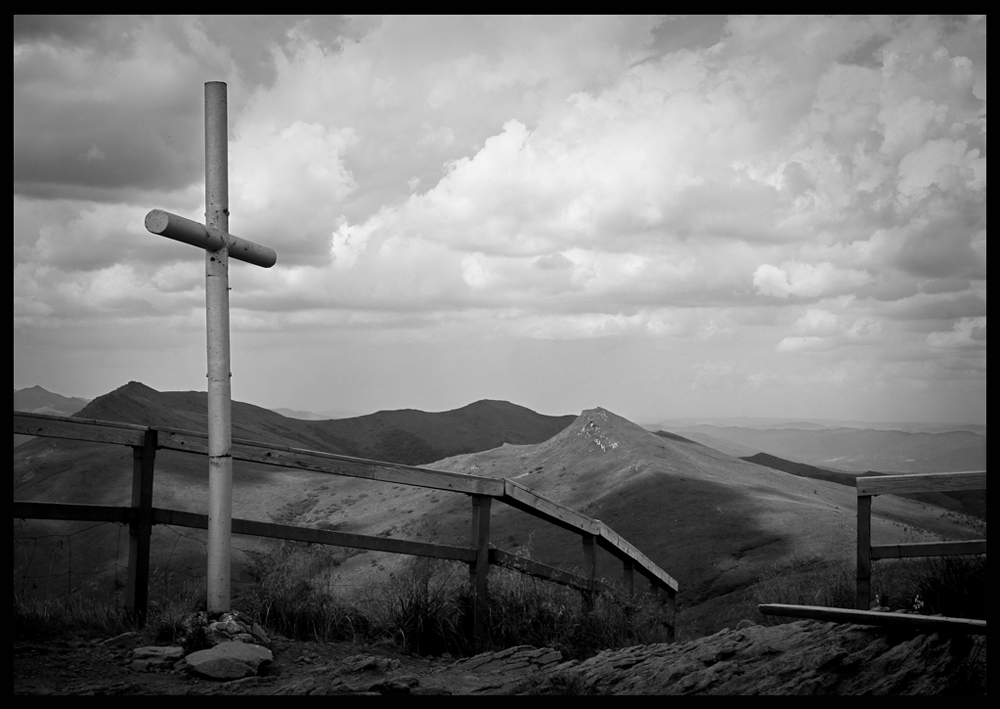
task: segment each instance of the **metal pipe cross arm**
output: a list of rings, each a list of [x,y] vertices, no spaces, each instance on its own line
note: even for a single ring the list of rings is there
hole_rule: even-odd
[[[210,226],[158,209],[154,209],[148,213],[145,219],[145,226],[149,232],[214,252],[228,245],[228,257],[268,269],[276,263],[277,256],[274,250]]]

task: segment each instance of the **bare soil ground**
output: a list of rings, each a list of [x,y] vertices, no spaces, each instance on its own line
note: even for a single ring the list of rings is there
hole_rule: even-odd
[[[772,627],[752,625],[683,643],[640,646],[607,651],[584,661],[563,661],[558,651],[523,646],[472,658],[416,657],[385,647],[361,647],[344,643],[299,642],[281,638],[273,639],[274,661],[257,676],[233,681],[210,680],[191,674],[183,661],[158,669],[135,669],[132,651],[145,643],[138,633],[113,638],[78,638],[41,642],[19,642],[14,645],[14,695],[347,694],[734,694],[986,694],[986,636],[927,634],[812,621],[800,621]]]

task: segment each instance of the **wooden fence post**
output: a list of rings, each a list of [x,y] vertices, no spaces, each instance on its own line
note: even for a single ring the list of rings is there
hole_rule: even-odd
[[[871,507],[872,495],[858,495],[857,500],[857,573],[856,606],[857,610],[869,610],[871,602],[870,589],[871,567]]]
[[[596,585],[596,548],[594,535],[588,534],[582,534],[583,559],[583,577],[588,580],[589,587],[588,591],[584,592],[584,608],[585,612],[592,612],[594,608],[594,601]]]
[[[148,608],[150,551],[152,524],[152,500],[155,457],[157,446],[157,431],[153,429],[145,432],[143,446],[133,446],[133,472],[131,505],[132,511],[132,519],[129,524],[129,556],[126,591],[126,608],[130,615],[136,618],[141,626],[145,624]]]
[[[634,595],[634,562],[630,559],[623,560],[623,585],[625,592],[630,596]]]
[[[670,624],[668,628],[668,640],[672,642],[676,639],[677,596],[675,589],[667,588],[665,591],[667,596],[666,603],[669,610],[670,620]]]
[[[484,495],[472,495],[472,519],[471,544],[476,553],[476,560],[470,564],[470,580],[473,591],[472,608],[472,634],[474,641],[483,636],[487,596],[487,580],[489,568],[490,513],[492,497]]]

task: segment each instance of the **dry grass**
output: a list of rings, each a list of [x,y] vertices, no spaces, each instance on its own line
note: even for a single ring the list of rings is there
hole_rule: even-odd
[[[873,599],[892,610],[902,610],[964,618],[986,619],[986,555],[975,555],[880,561],[874,564],[871,583]],[[856,570],[850,563],[828,563],[816,557],[796,557],[788,561],[772,566],[748,589],[741,605],[741,616],[765,625],[772,625],[792,620],[773,616],[764,616],[755,609],[759,603],[777,603],[855,608]]]
[[[350,597],[334,595],[302,571],[322,569],[331,550],[315,547],[282,545],[256,559],[257,580],[250,591],[234,598],[234,607],[251,616],[270,631],[299,640],[368,644],[389,643],[402,650],[424,655],[465,655],[523,644],[561,649],[567,657],[581,659],[608,648],[671,641],[676,621],[658,601],[650,596],[598,595],[592,612],[585,612],[579,592],[498,567],[491,568],[485,633],[476,643],[469,640],[471,590],[464,564],[417,559],[370,591]],[[922,612],[985,619],[986,556],[971,556],[884,562],[874,565],[872,592],[889,599],[890,608],[911,608],[919,593]],[[757,613],[758,603],[783,603],[853,607],[855,583],[853,567],[844,563],[830,563],[816,557],[798,557],[771,567],[739,597],[719,609],[733,625],[742,617],[767,625],[790,621]],[[14,594],[14,635],[16,639],[56,637],[68,634],[112,636],[139,627],[119,603],[97,603],[81,594],[65,600],[27,598]],[[153,642],[175,639],[186,616],[204,608],[204,585],[194,584],[170,598],[153,599],[145,632]]]
[[[279,560],[259,563],[258,568],[263,572],[256,590],[240,599],[243,611],[259,619],[264,626],[291,637],[310,640],[365,642],[389,642],[401,649],[423,655],[470,654],[522,644],[560,648],[567,656],[582,658],[607,648],[670,640],[674,620],[657,600],[646,596],[598,595],[592,613],[584,611],[580,592],[537,580],[512,570],[492,567],[489,578],[489,599],[485,614],[485,632],[476,642],[470,641],[472,595],[466,566],[461,563],[415,559],[371,590],[348,597],[337,596],[288,571],[297,565],[286,548]]]

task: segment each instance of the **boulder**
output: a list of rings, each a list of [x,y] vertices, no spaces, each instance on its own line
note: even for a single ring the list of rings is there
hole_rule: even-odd
[[[194,652],[186,657],[187,665],[192,672],[212,679],[231,680],[253,676],[260,673],[274,658],[270,650],[255,644],[229,641],[220,643],[208,649]]]

